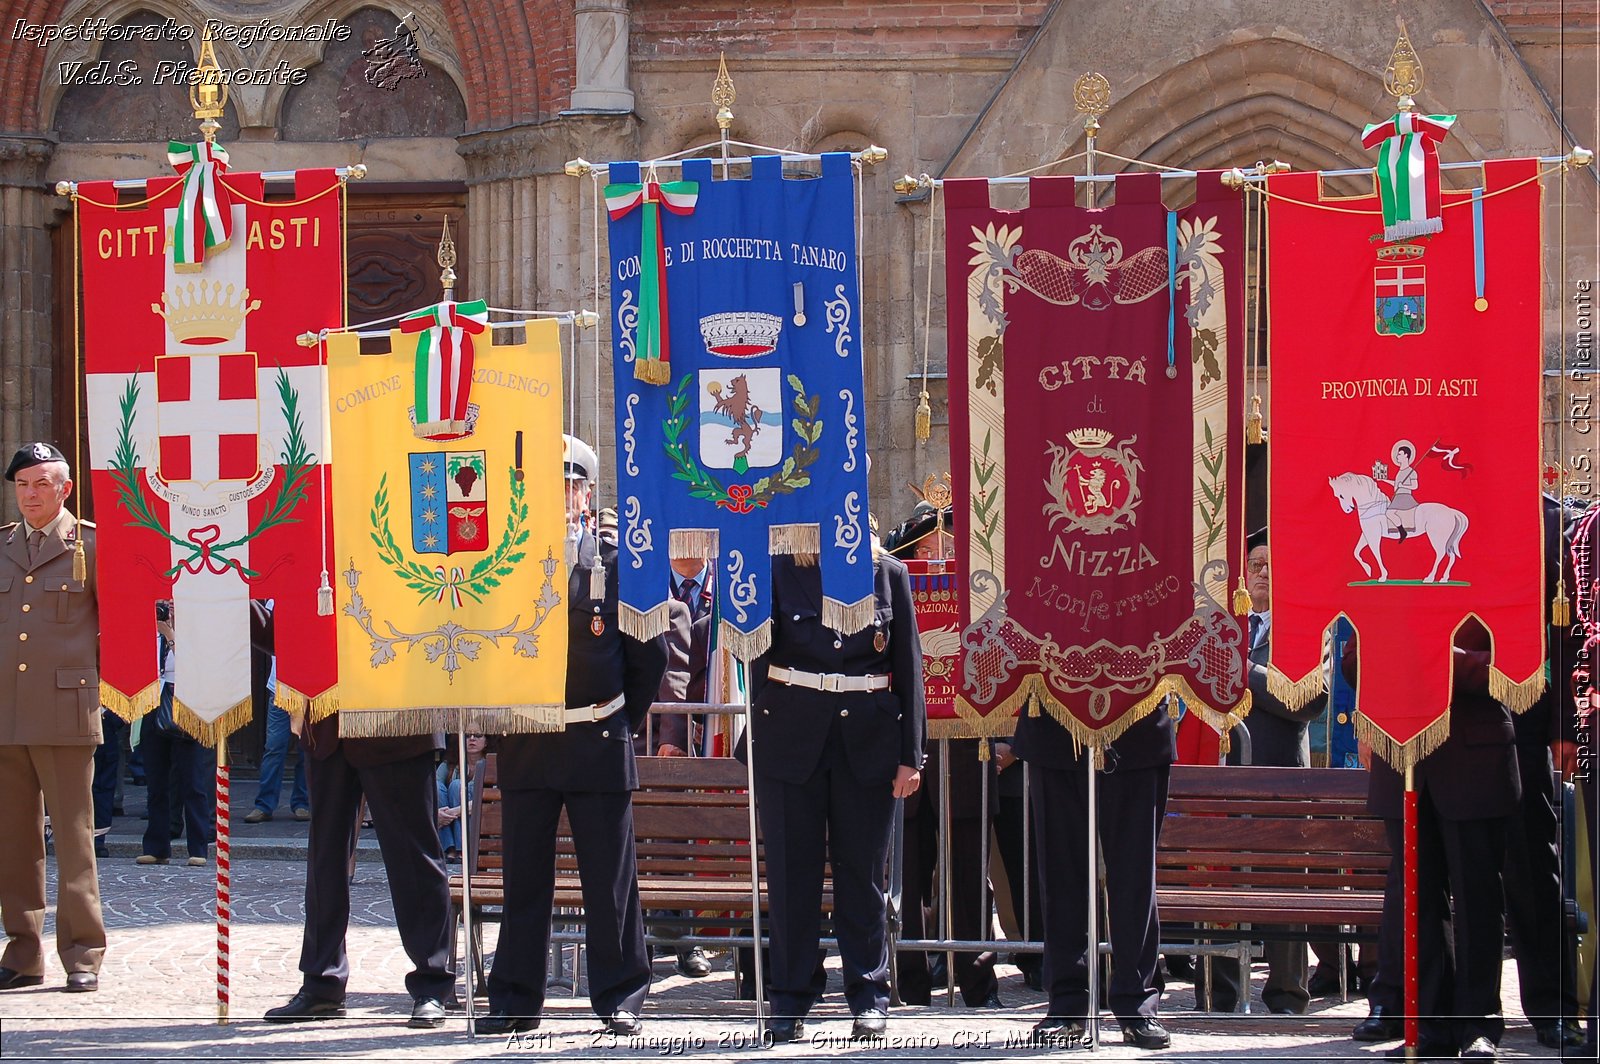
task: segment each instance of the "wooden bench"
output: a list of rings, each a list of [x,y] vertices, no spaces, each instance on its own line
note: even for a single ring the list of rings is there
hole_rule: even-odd
[[[1267,940],[1371,941],[1376,939],[1390,854],[1381,818],[1366,813],[1367,771],[1265,767],[1175,766],[1171,772],[1168,805],[1157,854],[1157,895],[1164,953],[1215,953],[1178,940],[1191,939],[1199,943],[1233,943],[1242,961],[1251,942]]]
[[[750,945],[751,890],[749,870],[749,823],[745,767],[733,758],[637,757],[640,788],[632,796],[641,899],[652,941],[669,941],[654,928],[725,931],[727,935],[672,937],[670,941]],[[490,754],[468,853],[476,855],[471,888],[474,928],[469,960],[482,985],[481,921],[498,921],[504,902],[502,829],[503,807],[495,756]],[[574,845],[564,813],[556,842],[555,907],[575,915],[557,914],[556,924],[581,924],[583,901]],[[452,960],[457,956],[464,895],[462,876],[451,876]],[[831,880],[824,879],[823,915],[832,912]],[[766,915],[766,881],[764,852],[760,863],[763,921]],[[688,916],[662,915],[683,912]]]

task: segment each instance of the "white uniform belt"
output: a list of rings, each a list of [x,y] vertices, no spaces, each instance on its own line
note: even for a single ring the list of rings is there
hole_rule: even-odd
[[[892,681],[890,675],[877,675],[855,676],[833,673],[817,673],[775,665],[769,667],[768,675],[772,679],[782,683],[830,693],[845,692],[866,692],[891,690]]]
[[[624,705],[624,695],[620,693],[607,702],[577,707],[568,707],[563,711],[566,724],[586,723],[604,720]]]

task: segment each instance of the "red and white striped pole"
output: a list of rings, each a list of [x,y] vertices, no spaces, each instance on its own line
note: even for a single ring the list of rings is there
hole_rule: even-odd
[[[229,971],[230,959],[229,931],[231,918],[231,885],[229,769],[227,762],[227,739],[219,738],[217,746],[216,797],[216,903],[217,927],[217,1021],[220,1026],[229,1023],[230,981]]]

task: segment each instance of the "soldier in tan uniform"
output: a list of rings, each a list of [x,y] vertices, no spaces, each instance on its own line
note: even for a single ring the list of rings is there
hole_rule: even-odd
[[[63,509],[73,486],[66,457],[50,443],[31,443],[18,450],[4,473],[13,484],[22,522],[0,527],[0,745],[0,893],[0,915],[8,938],[0,964],[0,990],[37,985],[43,982],[42,930],[46,905],[44,815],[48,806],[54,831],[59,880],[56,915],[57,952],[67,975],[67,992],[97,991],[98,972],[106,944],[93,846],[92,780],[94,751],[101,741],[98,659],[99,635],[93,526]],[[74,555],[80,543],[85,551],[86,579],[74,580]]]

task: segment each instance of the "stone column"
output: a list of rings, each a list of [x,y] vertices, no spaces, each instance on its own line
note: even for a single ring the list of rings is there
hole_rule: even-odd
[[[56,360],[52,342],[52,312],[55,283],[49,227],[54,194],[43,185],[43,175],[54,150],[53,140],[37,137],[14,136],[0,139],[0,451],[8,458],[23,441],[45,437],[49,433],[53,407],[52,390]],[[11,492],[0,493],[0,516],[13,521],[17,515]],[[60,353],[60,364],[71,367],[71,350]],[[80,482],[88,480],[81,470],[73,470]],[[60,440],[59,444],[70,451],[72,440]],[[63,285],[63,298],[70,298],[71,287]]]
[[[576,75],[570,106],[575,111],[633,112],[635,96],[629,86],[629,17],[627,0],[577,0],[575,11]]]

